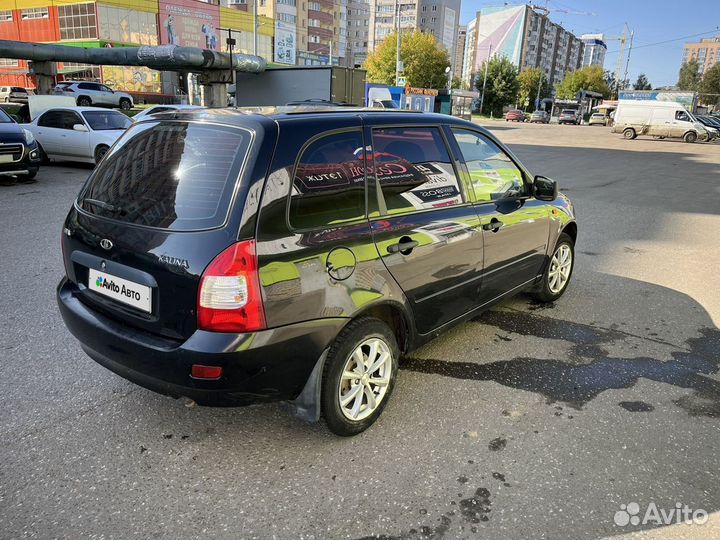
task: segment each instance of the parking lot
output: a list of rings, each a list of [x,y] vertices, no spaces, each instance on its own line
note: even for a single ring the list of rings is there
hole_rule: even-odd
[[[308,425],[290,416],[280,404],[214,410],[163,397],[131,384],[90,360],[66,330],[56,308],[54,290],[62,274],[59,240],[62,220],[91,167],[64,163],[42,168],[34,184],[0,187],[1,237],[0,312],[4,315],[0,369],[0,537],[5,538],[441,538],[720,538],[720,286],[720,143],[697,144],[642,138],[628,142],[604,127],[492,123],[486,124],[535,173],[555,178],[574,203],[578,217],[577,263],[569,290],[556,304],[536,305],[524,294],[434,340],[402,362],[399,382],[384,414],[371,429],[354,438],[337,438],[321,424]],[[672,511],[678,503],[710,514],[705,525],[674,524],[652,533],[655,523],[620,525],[617,516],[631,503]]]

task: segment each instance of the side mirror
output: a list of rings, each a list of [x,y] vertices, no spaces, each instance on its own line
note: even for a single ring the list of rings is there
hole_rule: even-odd
[[[89,131],[86,125],[82,124],[75,124],[73,125],[73,129],[74,131],[83,132],[87,132]]]
[[[558,195],[558,186],[556,181],[540,175],[534,177],[533,186],[533,194],[536,199],[543,201],[552,201],[556,199]]]

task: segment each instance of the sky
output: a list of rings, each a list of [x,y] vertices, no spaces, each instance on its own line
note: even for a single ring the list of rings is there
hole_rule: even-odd
[[[618,57],[619,41],[609,38],[621,36],[625,22],[634,31],[633,48],[630,58],[628,77],[633,83],[640,73],[645,73],[653,87],[674,85],[677,81],[678,73],[682,61],[683,43],[691,41],[698,41],[702,38],[720,35],[720,0],[547,0],[535,0],[536,5],[547,6],[550,11],[550,19],[578,36],[585,33],[605,33],[608,47],[604,68],[614,71]],[[474,18],[475,12],[482,7],[507,4],[520,5],[526,3],[519,0],[462,0],[461,23],[465,24]],[[552,9],[589,13],[593,15],[566,14]]]

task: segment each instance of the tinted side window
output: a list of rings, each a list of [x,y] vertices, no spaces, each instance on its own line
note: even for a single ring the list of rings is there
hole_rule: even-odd
[[[50,111],[43,114],[38,120],[38,126],[44,127],[57,128],[63,128],[63,120],[62,116],[61,111]]]
[[[84,124],[84,122],[77,113],[69,111],[60,111],[61,119],[61,123],[60,127],[64,129],[72,130],[75,124]]]
[[[508,196],[521,194],[523,189],[523,178],[522,173],[506,153],[490,140],[479,134],[465,130],[453,129],[453,134],[459,146],[470,175],[470,178],[476,198],[479,202],[494,200]]]
[[[350,131],[325,136],[311,143],[303,152],[294,173],[294,178],[289,207],[289,224],[296,229],[311,229],[329,226],[334,226],[365,218],[365,173],[363,140],[361,131]]]
[[[80,83],[77,85],[79,89],[88,90],[95,90],[94,85],[90,83]]]
[[[373,129],[373,143],[372,168],[379,190],[374,190],[370,198],[373,206],[382,215],[425,210],[462,204],[463,200],[457,177],[439,128],[429,128],[404,127]]]

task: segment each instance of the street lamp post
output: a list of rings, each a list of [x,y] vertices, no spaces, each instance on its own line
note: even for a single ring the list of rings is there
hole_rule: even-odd
[[[488,56],[485,64],[484,76],[482,90],[479,110],[480,114],[482,114],[486,84],[487,80],[488,69],[492,47],[492,43],[489,43]]]

